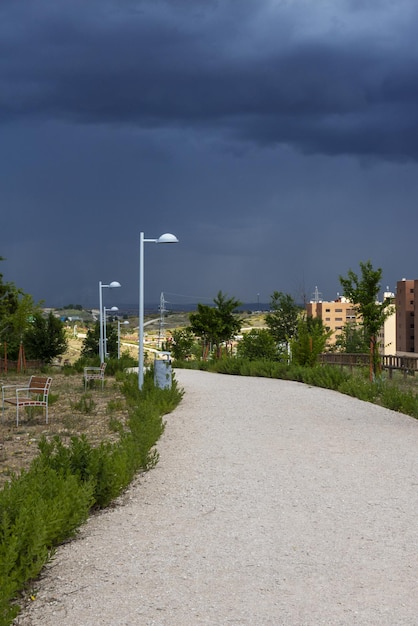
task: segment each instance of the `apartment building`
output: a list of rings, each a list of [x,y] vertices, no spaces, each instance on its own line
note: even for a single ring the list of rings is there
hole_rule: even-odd
[[[418,336],[415,337],[414,321],[415,319],[415,310],[418,304],[415,299],[414,295],[418,292],[418,280],[407,280],[405,278],[397,282],[396,301],[396,345],[398,353],[407,352],[418,353]]]
[[[358,318],[356,311],[352,303],[343,297],[339,297],[336,301],[323,301],[316,298],[308,303],[306,306],[308,316],[321,318],[325,326],[329,327],[332,333],[329,344],[334,344],[338,335],[341,334],[343,328],[346,324],[355,323]]]
[[[396,307],[392,307],[393,311],[385,321],[379,336],[380,353],[383,355],[395,355],[397,350],[396,331],[396,322],[397,318],[396,311]],[[390,299],[392,304],[395,304],[395,294],[391,292],[387,291],[383,295],[383,301]]]
[[[360,323],[361,319],[352,303],[344,297],[339,297],[334,301],[323,301],[318,298],[318,293],[316,289],[316,298],[306,305],[306,310],[308,315],[314,317],[320,317],[325,325],[331,329],[332,335],[329,341],[329,345],[333,345],[345,325],[352,323]],[[387,355],[396,353],[396,316],[395,311],[387,319],[384,324],[379,335],[379,342],[381,354]],[[384,293],[384,299],[389,298],[394,301],[395,295],[388,291]]]

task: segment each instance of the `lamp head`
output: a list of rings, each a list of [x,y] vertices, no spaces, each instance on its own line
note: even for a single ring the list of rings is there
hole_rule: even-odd
[[[178,238],[174,235],[170,233],[166,233],[162,235],[157,239],[157,243],[177,243],[179,242]]]
[[[121,284],[117,281],[113,281],[109,284],[109,288],[114,288],[121,287]]]

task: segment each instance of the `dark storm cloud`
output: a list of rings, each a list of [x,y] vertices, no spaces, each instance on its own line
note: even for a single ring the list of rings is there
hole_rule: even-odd
[[[256,300],[258,292],[263,302],[276,289],[299,297],[303,290],[310,296],[316,285],[327,299],[339,290],[338,275],[370,258],[375,265],[384,269],[384,282],[394,288],[397,279],[416,276],[416,200],[418,193],[418,44],[416,33],[418,6],[415,0],[11,0],[0,0],[0,158],[1,256],[6,257],[3,274],[37,299],[61,305],[73,301],[97,307],[97,282],[119,280],[123,287],[109,304],[134,303],[138,293],[138,232],[157,238],[162,232],[173,232],[180,238],[180,246],[147,246],[145,297],[157,302],[161,290],[212,298],[220,289],[245,301]]]
[[[0,63],[0,113],[3,120],[36,117],[85,124],[107,124],[146,128],[188,127],[220,133],[236,140],[264,145],[287,144],[308,153],[369,155],[391,159],[418,159],[418,59],[416,37],[409,25],[418,15],[414,3],[400,2],[406,18],[399,23],[390,20],[391,3],[321,2],[301,2],[254,2],[192,3],[135,2],[68,2],[6,3],[0,11],[0,57],[8,61]],[[374,21],[367,22],[368,12],[374,8]]]

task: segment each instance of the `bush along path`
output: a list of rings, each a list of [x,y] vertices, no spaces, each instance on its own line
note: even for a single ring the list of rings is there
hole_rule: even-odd
[[[174,380],[171,389],[160,389],[153,386],[152,374],[145,378],[143,391],[138,391],[136,375],[131,374],[118,377],[129,408],[128,427],[118,424],[119,438],[115,444],[107,442],[93,448],[84,435],[72,438],[70,446],[64,446],[59,436],[48,442],[44,438],[39,445],[39,453],[27,471],[13,477],[0,492],[0,626],[9,626],[19,611],[18,598],[20,593],[29,589],[31,582],[37,577],[57,546],[65,540],[75,535],[80,525],[85,522],[92,510],[108,506],[130,483],[137,472],[151,469],[158,461],[158,453],[155,446],[164,429],[163,416],[173,410],[179,403],[183,394]]]

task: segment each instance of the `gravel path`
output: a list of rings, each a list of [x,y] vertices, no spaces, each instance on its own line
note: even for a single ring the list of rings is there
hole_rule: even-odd
[[[418,625],[418,421],[396,413],[330,391],[286,381],[225,376],[194,371],[176,371],[176,377],[187,392],[181,405],[167,417],[167,428],[159,444],[160,461],[156,468],[138,479],[116,507],[92,518],[82,529],[79,539],[60,548],[38,585],[37,597],[15,623],[26,626],[108,626],[333,625]]]

